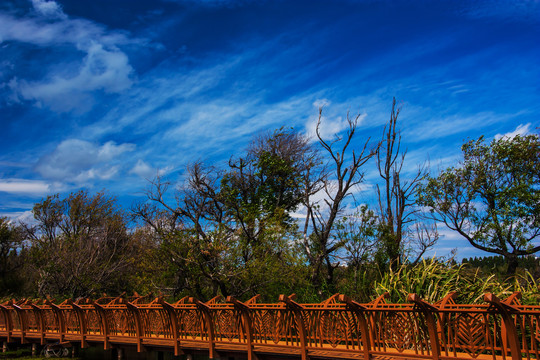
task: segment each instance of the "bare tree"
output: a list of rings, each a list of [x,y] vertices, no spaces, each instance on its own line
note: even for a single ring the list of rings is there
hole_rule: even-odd
[[[416,265],[422,258],[423,255],[436,244],[439,239],[439,234],[437,228],[436,222],[426,222],[419,219],[415,222],[414,229],[414,233],[415,235],[411,242],[412,242],[413,251],[415,252],[416,257],[411,263],[412,266]]]
[[[319,144],[329,158],[328,164],[319,171],[305,188],[304,203],[307,211],[303,231],[304,248],[311,266],[311,280],[315,287],[319,288],[323,281],[323,270],[326,269],[326,282],[329,286],[333,286],[334,278],[334,270],[337,266],[333,261],[333,255],[346,244],[346,239],[340,239],[336,236],[334,224],[342,213],[345,205],[345,199],[350,195],[353,188],[362,183],[364,175],[361,169],[377,152],[379,144],[369,148],[369,137],[359,150],[351,149],[351,143],[355,136],[360,115],[351,118],[347,113],[348,128],[344,136],[337,136],[331,143],[323,139],[320,130],[322,118],[322,108],[320,108],[316,130],[316,134]],[[319,191],[324,192],[324,199],[320,201],[314,201],[313,196]]]
[[[377,183],[377,189],[380,218],[379,233],[392,267],[396,266],[403,261],[404,247],[408,237],[414,236],[408,227],[412,222],[421,221],[418,217],[419,209],[416,203],[416,193],[427,174],[425,166],[419,166],[416,172],[411,177],[403,178],[402,173],[407,151],[401,151],[401,134],[397,128],[398,116],[401,109],[397,107],[395,97],[392,103],[392,108],[389,121],[384,130],[380,148],[377,154],[377,166],[380,176],[383,181],[382,187]],[[418,236],[414,242],[418,246],[420,258],[427,249],[433,246],[438,238],[436,227],[426,227],[422,226],[415,232]]]

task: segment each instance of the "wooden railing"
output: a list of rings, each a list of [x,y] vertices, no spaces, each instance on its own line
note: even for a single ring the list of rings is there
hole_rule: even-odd
[[[460,359],[540,359],[540,306],[527,306],[520,303],[520,294],[516,293],[503,301],[491,294],[484,294],[485,305],[455,304],[455,292],[434,304],[427,303],[414,294],[409,295],[408,304],[388,304],[384,295],[369,303],[359,304],[346,296],[338,294],[319,304],[300,304],[294,301],[294,296],[280,296],[278,304],[257,304],[258,296],[243,303],[231,297],[224,299],[217,297],[205,303],[193,298],[184,298],[174,303],[168,303],[162,298],[140,297],[69,300],[58,304],[45,300],[8,301],[0,305],[0,337],[3,341],[80,343],[81,347],[102,343],[105,349],[115,346],[134,345],[139,352],[149,348],[169,348],[177,355],[203,349],[213,358],[219,357],[220,352],[246,353],[248,359],[260,358],[270,354],[276,356],[286,355],[303,359],[320,358],[367,359],[371,358]]]

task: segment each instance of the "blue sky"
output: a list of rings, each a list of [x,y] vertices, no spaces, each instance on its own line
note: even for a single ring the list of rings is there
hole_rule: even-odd
[[[324,133],[328,136],[343,129],[346,112],[361,114],[358,145],[368,137],[379,138],[395,95],[402,107],[400,118],[404,146],[408,149],[407,170],[414,171],[417,165],[429,160],[432,171],[458,163],[461,143],[484,134],[488,139],[510,133],[538,133],[540,102],[540,1],[393,1],[343,0],[325,1],[175,0],[147,1],[125,0],[90,1],[2,0],[0,7],[0,192],[0,215],[25,219],[34,203],[51,193],[65,194],[83,188],[93,191],[106,190],[119,198],[124,207],[141,198],[150,178],[159,173],[177,180],[188,162],[198,160],[217,164],[244,149],[254,134],[288,125],[308,134],[312,132],[319,105],[324,105]],[[443,237],[435,251],[441,256],[457,246],[459,257],[478,254],[456,235],[441,229]],[[360,195],[368,201],[372,195],[375,166],[366,167],[366,185]]]

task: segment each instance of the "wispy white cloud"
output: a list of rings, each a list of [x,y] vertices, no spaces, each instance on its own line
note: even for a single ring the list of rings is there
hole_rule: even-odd
[[[518,125],[516,129],[510,132],[502,134],[497,134],[493,137],[497,140],[502,138],[509,139],[513,138],[518,135],[523,136],[527,135],[531,133],[531,123],[526,123],[528,124],[522,124]]]
[[[137,162],[129,172],[131,174],[135,174],[143,179],[150,180],[158,176],[163,176],[169,173],[173,168],[172,166],[168,166],[164,168],[160,169],[152,167],[147,163],[140,158]]]
[[[74,139],[69,139],[60,143],[53,152],[42,157],[38,162],[35,168],[37,172],[45,178],[72,183],[83,183],[92,179],[100,179],[104,180],[109,179],[116,175],[119,171],[121,162],[120,155],[126,152],[130,152],[135,150],[135,144],[117,144],[111,141],[101,145],[82,140]]]
[[[107,50],[100,44],[94,43],[87,50],[87,54],[76,76],[68,78],[54,75],[51,79],[36,82],[20,81],[13,87],[24,99],[42,102],[56,111],[67,111],[76,110],[80,111],[88,110],[92,103],[89,93],[96,90],[102,90],[108,93],[117,93],[131,86],[132,82],[131,76],[133,72],[127,57],[123,52],[116,50]]]
[[[139,159],[135,165],[131,170],[130,173],[136,174],[142,178],[149,179],[156,175],[156,171],[149,165],[145,162],[143,160]]]
[[[30,225],[35,225],[37,222],[32,211],[31,210],[27,210],[25,211],[12,214],[11,218],[18,223],[21,222]]]
[[[366,182],[361,182],[361,183],[351,188],[346,197],[341,204],[339,216],[355,214],[358,210],[358,206],[361,205],[363,199],[366,192],[374,192],[375,187],[373,184]],[[327,202],[332,203],[332,196],[334,195],[338,186],[337,180],[329,180],[325,189],[323,188],[309,198],[312,204],[316,204],[320,206],[321,213],[323,216],[327,216],[330,210],[328,207]],[[294,218],[303,219],[307,218],[307,208],[302,205],[290,215]]]
[[[461,12],[473,18],[494,18],[499,21],[504,20],[519,19],[519,21],[529,21],[537,24],[538,20],[537,14],[540,12],[540,2],[537,0],[522,1],[500,0],[492,0],[487,2],[479,1],[469,2],[463,3],[464,6],[461,10]]]
[[[479,254],[484,256],[485,254],[471,246],[466,239],[462,237],[459,233],[448,228],[442,223],[437,223],[437,231],[439,235],[439,239],[436,246],[426,251],[423,257],[425,258],[438,257],[447,257],[451,252],[455,252],[455,257],[456,261],[460,261],[464,257],[474,256]]]
[[[54,1],[50,0],[32,0],[32,4],[36,12],[43,16],[54,18],[58,18],[63,19],[67,18],[66,14],[63,11],[61,5]]]
[[[26,168],[31,167],[31,164],[15,161],[0,161],[0,167],[4,167],[21,168]]]
[[[40,17],[26,17],[18,18],[8,14],[0,12],[0,42],[13,41],[25,43],[43,47],[48,47],[60,45],[71,45],[80,50],[85,50],[93,43],[100,43],[107,47],[111,47],[123,45],[147,45],[147,39],[131,38],[127,32],[115,30],[108,30],[106,27],[85,19],[73,19],[69,18],[61,19],[57,19],[53,21],[44,19]]]
[[[461,133],[465,133],[501,122],[507,121],[519,115],[520,114],[500,114],[489,112],[481,112],[476,114],[463,116],[462,114],[457,114],[441,118],[437,118],[426,121],[413,127],[409,127],[403,134],[410,142],[417,141],[424,141],[430,139],[438,139]]]
[[[319,134],[323,140],[331,140],[338,136],[345,130],[349,128],[349,124],[348,120],[346,116],[341,116],[329,117],[325,116],[323,111],[323,115],[321,117],[321,123],[319,129]],[[310,116],[308,120],[305,125],[306,133],[309,137],[315,140],[316,138],[316,131],[319,118],[315,115]],[[367,114],[359,114],[357,120],[359,125],[367,118]],[[351,119],[353,120],[357,117],[356,115]]]
[[[13,78],[6,82],[13,92],[12,101],[25,100],[35,101],[36,105],[49,107],[55,111],[63,112],[75,110],[80,113],[89,110],[92,106],[92,92],[103,91],[107,93],[117,93],[131,86],[134,79],[134,71],[126,54],[119,48],[124,45],[132,45],[147,46],[147,40],[131,38],[125,31],[109,30],[105,27],[85,19],[71,19],[62,10],[61,6],[54,1],[32,0],[35,16],[18,17],[0,12],[0,43],[7,41],[26,43],[53,51],[56,47],[71,48],[71,54],[49,68],[44,64],[46,71],[42,79],[26,79],[23,74]],[[66,74],[65,68],[75,68],[74,74]]]
[[[16,194],[20,194],[41,195],[46,194],[50,189],[50,184],[44,181],[39,180],[35,180],[17,179],[9,178],[11,179],[0,179],[0,192],[4,192]]]
[[[163,0],[163,1],[180,3],[185,4],[192,6],[216,7],[225,7],[230,8],[235,7],[239,7],[249,3],[253,3],[257,0]]]
[[[135,165],[130,171],[129,173],[138,175],[141,178],[149,180],[157,176],[161,176],[167,174],[172,167],[168,167],[163,169],[158,169],[151,166],[144,161],[139,159]]]

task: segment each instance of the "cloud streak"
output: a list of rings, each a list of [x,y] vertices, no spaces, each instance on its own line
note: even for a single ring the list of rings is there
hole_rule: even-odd
[[[106,27],[84,19],[71,19],[62,10],[59,4],[53,1],[33,0],[35,16],[16,18],[8,14],[0,13],[0,43],[11,42],[25,43],[53,52],[58,47],[67,47],[69,53],[62,62],[64,66],[57,64],[53,67],[45,66],[46,72],[42,79],[27,79],[21,74],[9,80],[8,85],[14,94],[11,99],[32,101],[38,106],[46,106],[57,112],[86,112],[92,108],[93,93],[97,91],[108,93],[118,93],[130,87],[133,83],[135,75],[127,54],[119,48],[125,45],[147,46],[147,40],[130,38],[126,31],[109,31]],[[65,75],[65,68],[75,68],[75,74]],[[84,56],[80,57],[81,52]]]
[[[523,136],[527,135],[531,133],[531,123],[526,123],[528,124],[521,124],[517,126],[515,130],[508,132],[504,134],[497,134],[494,136],[495,140],[501,139],[502,138],[506,139],[510,139],[515,137],[519,135],[519,136]]]
[[[44,181],[38,180],[14,179],[0,179],[0,192],[3,192],[15,194],[20,194],[41,195],[46,194],[50,189],[50,185]]]
[[[51,18],[55,18],[66,19],[67,15],[63,12],[60,5],[54,1],[50,0],[32,0],[32,4],[36,12],[43,16]]]
[[[476,114],[467,116],[457,115],[452,115],[447,117],[434,119],[422,123],[412,129],[409,129],[405,134],[408,140],[423,141],[430,139],[439,139],[462,133],[471,133],[472,130],[480,129],[498,123],[505,122],[519,115],[520,114],[498,114],[490,112],[481,112]]]
[[[82,140],[74,139],[70,139],[62,142],[57,146],[55,150],[39,159],[35,169],[44,178],[72,183],[84,183],[93,179],[98,179],[105,180],[110,179],[117,174],[120,168],[121,161],[120,157],[123,153],[135,151],[136,146],[133,144],[117,144],[111,141],[101,145]]]
[[[130,87],[132,83],[131,77],[133,70],[125,54],[117,50],[107,50],[100,44],[94,43],[87,50],[87,55],[83,60],[77,75],[69,78],[54,75],[49,79],[42,81],[34,82],[22,81],[16,83],[11,87],[25,99],[41,102],[58,112],[73,111],[79,112],[89,110],[92,104],[91,91],[102,90],[107,93],[117,93]]]

